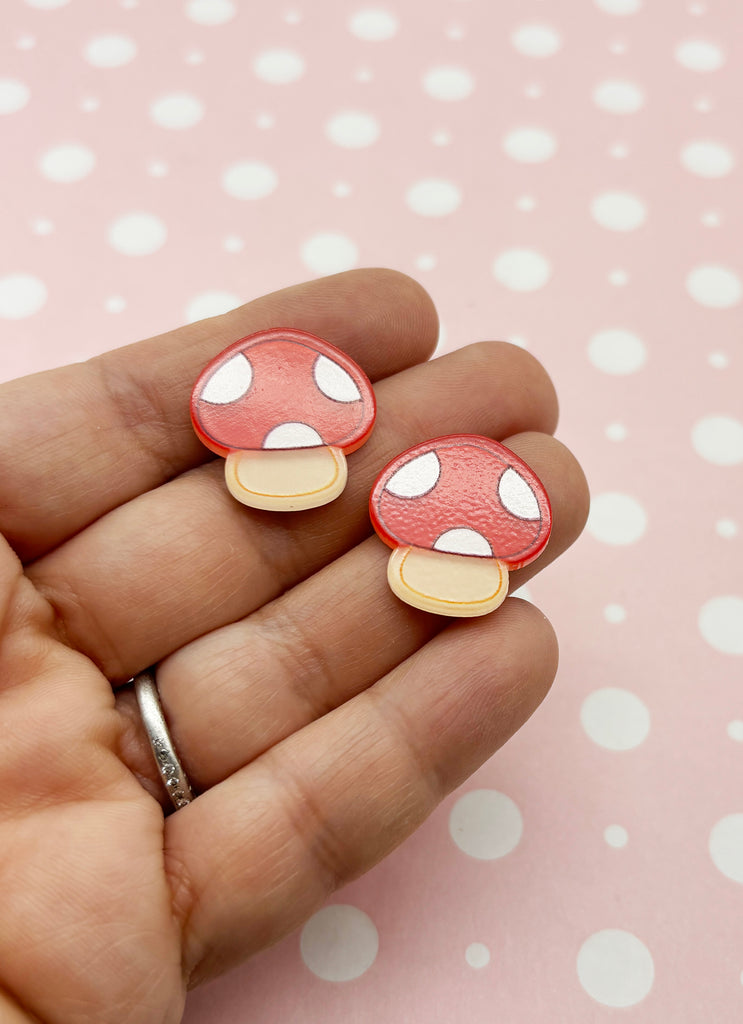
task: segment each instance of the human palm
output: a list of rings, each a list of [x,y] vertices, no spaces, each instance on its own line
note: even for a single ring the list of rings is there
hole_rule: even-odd
[[[396,453],[425,438],[453,432],[481,433],[503,440],[536,470],[551,497],[555,527],[546,554],[513,577],[514,588],[563,551],[581,531],[588,503],[584,479],[572,455],[551,436],[557,413],[553,389],[543,369],[523,351],[498,342],[473,346],[426,364],[438,331],[429,298],[412,281],[389,271],[357,271],[279,292],[227,314],[74,366],[3,385],[0,409],[0,671],[0,1022],[160,1024],[180,1021],[186,990],[277,940],[308,917],[336,887],[359,875],[391,850],[526,720],[548,690],[556,667],[556,641],[545,618],[529,603],[509,598],[494,615],[475,620],[449,622],[403,605],[387,590],[385,548],[371,533],[366,510],[368,491],[378,470]],[[286,514],[257,512],[237,504],[224,488],[222,460],[214,460],[193,436],[188,415],[189,388],[202,366],[232,340],[271,326],[295,326],[326,338],[355,357],[375,382],[379,411],[373,437],[349,462],[349,484],[342,497],[322,509]],[[157,683],[174,742],[198,796],[188,807],[164,816],[164,797],[127,679],[157,661]]]

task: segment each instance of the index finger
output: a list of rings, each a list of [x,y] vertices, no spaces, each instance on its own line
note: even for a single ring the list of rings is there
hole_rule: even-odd
[[[112,509],[212,457],[195,436],[190,423],[188,397],[196,376],[210,358],[234,340],[265,328],[296,326],[325,338],[357,359],[373,381],[429,358],[437,339],[437,317],[429,296],[416,282],[397,272],[375,269],[348,272],[281,290],[224,314],[100,356],[87,363],[53,370],[8,383],[0,389],[0,466],[0,530],[25,561],[40,556]]]

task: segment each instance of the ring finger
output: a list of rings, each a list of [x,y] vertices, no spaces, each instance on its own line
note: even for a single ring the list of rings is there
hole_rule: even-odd
[[[386,584],[385,564],[388,552],[376,538],[370,538],[329,566],[251,616],[198,639],[161,663],[158,670],[158,687],[174,741],[196,789],[202,791],[218,783],[291,734],[352,698],[409,657],[446,626],[447,620],[415,610],[394,597]],[[512,576],[512,590],[561,554],[576,538],[585,520],[587,497],[582,473],[570,452],[548,434],[528,434],[509,439],[508,445],[534,467],[550,493],[554,518],[553,536],[543,558]],[[121,690],[117,704],[127,722],[123,758],[159,800],[164,796],[143,731],[133,693]]]

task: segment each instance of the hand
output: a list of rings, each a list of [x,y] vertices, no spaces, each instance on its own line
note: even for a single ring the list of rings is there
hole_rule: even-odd
[[[563,551],[579,535],[588,509],[585,481],[572,455],[550,436],[558,415],[553,387],[541,366],[528,354],[502,342],[475,345],[421,366],[437,340],[436,316],[426,295],[409,279],[387,271],[359,271],[288,289],[224,315],[100,357],[3,386],[0,404],[0,631],[0,1021],[57,1024],[172,1024],[181,1018],[186,989],[274,942],[307,918],[333,890],[382,858],[523,724],[545,695],[556,669],[557,647],[550,625],[532,604],[512,598],[488,618],[452,621],[417,612],[389,593],[385,573],[388,551],[371,532],[365,507],[372,480],[389,458],[421,439],[453,432],[482,433],[504,441],[533,467],[551,495],[555,522],[548,550],[537,562],[512,576],[515,588]],[[270,326],[297,326],[347,349],[375,381],[380,413],[370,441],[349,459],[349,485],[340,499],[321,509],[284,515],[257,512],[235,503],[224,486],[222,465],[195,439],[187,413],[190,388],[201,367],[231,341]],[[199,796],[187,807],[164,817],[160,785],[127,679],[156,661],[161,699],[175,745]]]

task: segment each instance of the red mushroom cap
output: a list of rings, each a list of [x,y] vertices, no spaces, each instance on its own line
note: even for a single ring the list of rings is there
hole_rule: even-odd
[[[498,558],[511,569],[520,568],[535,559],[547,544],[551,527],[551,508],[544,487],[530,468],[510,450],[497,442],[477,435],[453,435],[427,441],[404,452],[387,465],[377,478],[370,496],[370,513],[376,533],[391,547],[407,546],[473,556]]]
[[[255,334],[235,342],[211,361],[197,379],[191,396],[191,418],[198,436],[209,449],[221,455],[237,450],[288,449],[333,446],[351,453],[364,443],[372,429],[376,410],[374,394],[368,378],[353,360],[332,345],[308,333],[292,329],[272,329]]]

